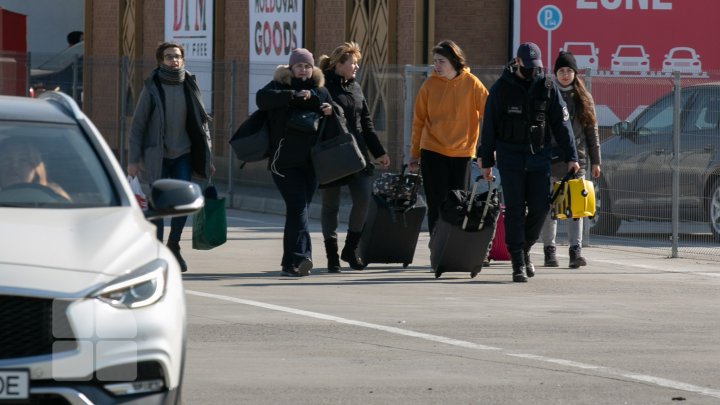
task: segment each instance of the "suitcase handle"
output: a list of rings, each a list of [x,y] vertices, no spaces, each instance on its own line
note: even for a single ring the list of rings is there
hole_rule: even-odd
[[[568,181],[572,179],[577,177],[576,172],[570,171],[561,179],[559,187],[554,192],[551,196],[549,200],[549,204],[547,205],[552,205],[562,191],[565,184]]]
[[[480,222],[478,226],[478,230],[482,229],[484,225],[485,216],[486,216],[492,196],[496,194],[498,189],[494,187],[495,176],[493,176],[492,180],[488,181],[488,191],[486,200],[482,216]],[[469,220],[468,214],[471,212],[478,185],[483,176],[478,176],[474,182],[465,216],[463,220],[462,228],[464,231],[467,227],[467,224]]]

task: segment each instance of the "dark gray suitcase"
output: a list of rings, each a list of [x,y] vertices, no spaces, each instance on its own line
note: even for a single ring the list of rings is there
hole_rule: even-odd
[[[497,198],[497,190],[491,186],[486,193],[476,195],[478,180],[473,186],[472,192],[454,191],[455,195],[444,202],[441,208],[441,214],[437,221],[430,240],[430,255],[431,265],[438,279],[444,272],[469,272],[472,278],[480,272],[494,234],[500,207]]]
[[[422,196],[418,195],[416,203],[411,208],[399,209],[389,204],[379,196],[373,195],[368,215],[359,246],[360,256],[366,264],[375,263],[402,263],[405,269],[412,263],[420,231],[427,209]]]

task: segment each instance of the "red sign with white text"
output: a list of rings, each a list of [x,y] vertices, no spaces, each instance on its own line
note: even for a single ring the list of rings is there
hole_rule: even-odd
[[[720,0],[514,0],[513,50],[522,42],[536,42],[543,54],[543,61],[549,72],[559,51],[566,50],[573,53],[580,69],[590,68],[593,79],[593,93],[597,105],[610,106],[615,116],[606,118],[611,121],[626,119],[640,106],[646,105],[673,87],[669,79],[675,72],[680,72],[684,84],[706,78],[720,69],[720,52],[715,51],[715,43],[720,32],[716,21],[720,11]],[[622,93],[632,99],[621,109],[610,104],[604,93],[612,93],[606,89],[597,88],[596,84],[624,83]],[[662,91],[636,91],[626,86],[643,82],[641,79],[662,78]]]

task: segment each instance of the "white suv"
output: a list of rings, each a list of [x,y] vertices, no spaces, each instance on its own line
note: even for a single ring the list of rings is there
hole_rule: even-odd
[[[114,155],[97,130],[69,96],[48,91],[38,99],[0,96],[0,273],[0,401],[51,404],[180,404],[180,390],[183,372],[185,337],[185,301],[179,266],[171,252],[156,239],[154,226],[147,219],[165,216],[186,215],[202,207],[204,199],[197,184],[175,180],[160,180],[150,189],[149,210],[142,212]]]

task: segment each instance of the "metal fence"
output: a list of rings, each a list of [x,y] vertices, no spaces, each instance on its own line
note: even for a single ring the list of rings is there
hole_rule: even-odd
[[[596,182],[597,216],[589,221],[585,243],[615,246],[619,249],[645,250],[655,255],[693,257],[718,261],[720,250],[720,84],[716,82],[720,72],[641,72],[622,74],[607,71],[588,72],[582,75],[595,100],[601,133],[603,162],[601,178]],[[124,165],[127,155],[127,139],[135,104],[142,82],[157,64],[151,59],[132,61],[125,59],[95,57],[76,60],[58,75],[60,82],[44,83],[40,74],[30,68],[31,54],[0,54],[0,94],[30,95],[45,88],[59,87],[75,97],[103,134]],[[241,168],[231,154],[228,142],[234,130],[254,107],[254,92],[265,84],[274,70],[274,65],[250,65],[247,61],[233,60],[201,64],[191,62],[187,67],[199,77],[212,78],[212,92],[200,84],[213,115],[212,134],[218,172],[216,180],[227,184],[229,197],[259,187],[273,187],[265,163],[248,164]],[[407,66],[361,67],[359,78],[371,108],[378,133],[392,160],[391,170],[397,171],[406,160],[410,139],[414,98],[430,70],[427,66]],[[470,67],[489,89],[501,74],[503,66]]]

